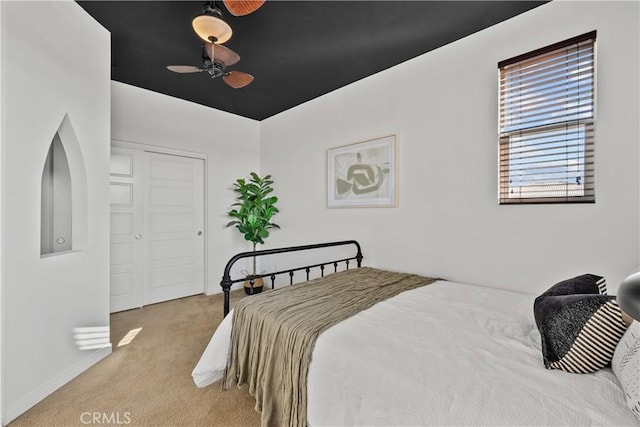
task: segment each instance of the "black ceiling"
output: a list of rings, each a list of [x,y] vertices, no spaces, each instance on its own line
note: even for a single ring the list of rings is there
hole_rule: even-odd
[[[201,43],[191,28],[191,19],[199,13],[204,1],[77,1],[80,5],[112,33],[112,80],[133,85],[257,120],[261,120],[507,19],[540,5],[546,1],[280,1],[268,0],[262,8],[247,16],[234,17],[220,4],[225,19],[233,29],[233,36],[225,45],[239,54],[242,60],[229,69],[247,72],[255,77],[254,82],[243,89],[231,89],[220,79],[212,80],[206,73],[178,74],[166,70],[167,65],[201,65]]]

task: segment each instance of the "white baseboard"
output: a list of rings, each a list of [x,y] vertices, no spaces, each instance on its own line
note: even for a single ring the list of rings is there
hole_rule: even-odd
[[[2,426],[6,425],[62,386],[98,362],[105,357],[112,353],[112,348],[110,343],[109,346],[90,352],[82,359],[39,387],[25,395],[17,401],[3,406],[4,411],[2,415]]]

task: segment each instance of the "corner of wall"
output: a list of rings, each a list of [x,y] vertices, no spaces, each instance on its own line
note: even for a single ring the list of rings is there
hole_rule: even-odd
[[[80,352],[70,338],[73,326],[102,325],[109,321],[108,175],[110,63],[109,34],[74,1],[14,2],[0,0],[0,78],[2,94],[0,105],[0,184],[1,188],[0,223],[2,238],[0,247],[10,247],[11,251],[0,249],[1,311],[0,359],[1,402],[0,423],[4,425],[75,376],[110,353],[109,347],[92,353]],[[88,250],[71,252],[55,257],[39,258],[41,201],[40,195],[43,154],[66,113],[71,118],[85,164],[88,199]],[[91,61],[79,58],[77,54],[87,43],[93,47]],[[48,67],[46,73],[39,73],[43,66]],[[46,358],[41,355],[42,348],[46,349]]]

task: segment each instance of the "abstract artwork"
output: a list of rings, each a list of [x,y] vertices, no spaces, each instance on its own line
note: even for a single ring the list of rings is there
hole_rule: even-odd
[[[397,207],[397,143],[395,134],[327,150],[328,152],[328,208],[345,207]]]

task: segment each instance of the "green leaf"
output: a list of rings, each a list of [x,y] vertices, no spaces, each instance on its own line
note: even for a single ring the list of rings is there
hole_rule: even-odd
[[[250,184],[246,186],[248,192],[254,195],[260,195],[261,193],[261,191],[259,187],[254,184]]]

